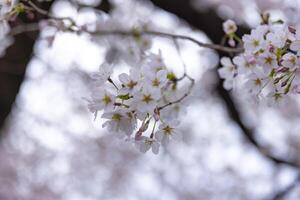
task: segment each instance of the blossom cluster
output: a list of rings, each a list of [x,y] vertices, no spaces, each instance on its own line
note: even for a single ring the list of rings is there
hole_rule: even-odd
[[[219,69],[219,75],[226,80],[224,80],[224,87],[229,90],[230,89],[242,86],[242,89],[252,94],[257,98],[262,99],[266,99],[268,103],[276,104],[280,104],[287,98],[283,98],[291,94],[296,94],[300,92],[300,78],[298,69],[300,65],[300,30],[296,29],[281,22],[262,24],[252,30],[250,34],[247,34],[242,37],[242,43],[244,49],[242,53],[234,57],[232,60],[228,57],[223,57],[221,60],[222,68]],[[229,29],[234,31],[229,33],[233,35],[236,30],[233,23],[224,23],[224,29],[227,34]],[[230,25],[231,28],[225,27]]]
[[[115,81],[111,78],[114,72],[113,65],[106,63],[102,64],[99,71],[91,75],[93,87],[91,98],[88,105],[89,110],[94,113],[96,118],[99,111],[103,111],[102,118],[106,120],[103,124],[110,132],[120,138],[133,142],[138,149],[142,152],[146,152],[151,148],[153,153],[158,154],[160,145],[164,146],[168,144],[170,139],[180,139],[181,135],[178,129],[179,122],[177,119],[179,115],[183,110],[183,99],[187,96],[177,84],[187,76],[178,77],[171,71],[167,69],[160,54],[149,54],[144,58],[139,67],[131,67],[128,73],[119,73]]]

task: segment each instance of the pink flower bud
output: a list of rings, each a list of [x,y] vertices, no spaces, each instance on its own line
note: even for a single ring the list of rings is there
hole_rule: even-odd
[[[231,47],[235,47],[236,45],[236,44],[235,40],[231,39],[228,41],[228,43]]]
[[[154,117],[155,121],[159,121],[160,117],[160,114],[159,109],[156,108],[154,111]]]
[[[288,71],[290,69],[286,67],[278,67],[280,68],[276,69],[277,73],[283,73]]]
[[[272,53],[276,50],[275,49],[273,45],[269,45],[268,50],[268,51]]]
[[[288,29],[291,33],[296,34],[296,29],[294,27],[290,26],[288,26]]]

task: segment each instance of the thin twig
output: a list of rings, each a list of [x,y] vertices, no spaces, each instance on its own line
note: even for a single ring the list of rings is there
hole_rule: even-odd
[[[230,53],[241,53],[243,50],[243,48],[234,48],[222,46],[220,45],[207,43],[201,42],[194,38],[184,35],[174,34],[162,32],[145,30],[138,33],[141,35],[148,35],[157,36],[165,38],[177,39],[186,40],[192,42],[201,47],[212,49],[218,51],[220,51]],[[96,32],[83,31],[93,35],[98,35],[96,36],[107,35],[114,35],[127,36],[136,37],[137,33],[133,31],[128,31],[116,30],[108,31],[105,30],[101,31],[94,31]]]
[[[166,33],[164,32],[150,31],[144,30],[146,31],[142,31],[138,34],[143,35],[148,35],[161,37],[166,38],[177,39],[186,40],[191,42],[201,47],[229,53],[241,53],[243,50],[243,48],[232,48],[219,45],[215,44],[204,43],[199,41],[194,38],[188,36],[176,34]],[[63,31],[68,31],[80,34],[81,33],[86,33],[95,36],[101,36],[114,35],[130,37],[136,37],[136,33],[134,31],[114,30],[107,30],[95,31],[81,30],[83,29],[75,30],[71,29],[67,29]],[[33,23],[35,24],[30,24],[15,26],[17,27],[12,28],[11,33],[13,36],[26,32],[38,31],[39,27],[37,23]],[[67,18],[58,18],[61,19],[69,19]]]
[[[42,15],[47,16],[49,18],[56,20],[66,20],[70,21],[71,24],[75,24],[75,22],[72,18],[68,17],[57,17],[51,14],[47,11],[42,9],[42,8],[39,7],[34,3],[30,0],[23,0],[23,2],[25,2],[29,4],[29,6],[38,13]]]
[[[271,200],[283,200],[286,195],[288,195],[297,185],[298,183],[299,185],[300,179],[300,174],[298,174],[297,178],[289,185],[284,189],[280,191],[276,194],[274,196]]]
[[[182,40],[186,40],[194,43],[201,47],[212,49],[218,51],[220,51],[230,53],[239,53],[243,51],[243,48],[233,48],[220,45],[216,44],[211,44],[202,42],[194,38],[185,35],[181,35],[162,32],[147,30],[142,31],[140,32],[134,31],[114,30],[110,30],[92,31],[84,30],[76,25],[75,21],[72,18],[68,17],[57,17],[53,15],[52,15],[47,11],[39,7],[34,3],[30,0],[23,0],[23,2],[25,2],[29,5],[31,9],[35,10],[38,13],[42,15],[46,16],[50,19],[64,21],[62,20],[67,20],[71,23],[71,27],[76,27],[77,30],[71,29],[69,26],[67,30],[64,31],[67,31],[79,33],[80,33],[84,32],[95,36],[112,35],[116,35],[134,37],[141,35],[146,35],[157,36],[161,37],[168,38],[175,40],[181,39]],[[28,25],[30,28],[22,26],[24,27],[20,28],[15,28],[19,30],[15,31],[14,32],[13,36],[14,35],[22,33],[21,30],[25,32],[28,31],[33,31],[38,30],[38,26],[30,24],[29,25]]]
[[[189,96],[192,91],[193,88],[195,84],[195,80],[186,74],[183,76],[187,78],[191,81],[191,84],[188,91],[180,98],[174,101],[172,101],[164,105],[157,108],[159,111],[169,106],[179,103],[184,100],[187,96]]]

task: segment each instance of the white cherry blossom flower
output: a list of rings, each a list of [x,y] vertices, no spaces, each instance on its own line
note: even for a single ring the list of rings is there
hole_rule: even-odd
[[[159,152],[160,145],[156,139],[143,136],[142,135],[138,141],[136,141],[137,148],[138,147],[140,151],[140,152],[145,153],[149,150],[151,149],[154,154],[158,154]]]
[[[254,57],[244,55],[240,55],[233,58],[233,62],[237,67],[238,65],[237,70],[239,74],[250,73],[256,66],[256,62]]]
[[[258,95],[266,85],[268,81],[268,78],[266,78],[263,72],[257,70],[257,71],[249,75],[249,78],[244,85],[245,89],[249,91],[249,92],[253,94]]]
[[[161,70],[165,70],[166,68],[165,64],[162,57],[161,51],[159,51],[159,54],[151,54],[148,56],[146,61],[142,67],[143,70],[146,71],[150,72],[154,74],[159,71]]]
[[[125,73],[123,73],[119,75],[119,79],[122,85],[126,91],[127,92],[129,92],[135,89],[137,89],[137,87],[140,81],[141,77],[141,72],[137,69],[133,69],[135,68],[131,69],[129,75]]]
[[[104,82],[106,82],[109,78],[113,72],[113,68],[112,65],[110,65],[106,63],[105,63],[101,65],[99,69],[99,72],[98,72],[91,74],[91,79],[92,79],[95,86],[102,86]]]
[[[95,113],[98,111],[103,110],[107,111],[112,110],[115,106],[114,107],[115,99],[115,95],[114,95],[110,92],[104,89],[100,88],[100,89],[93,92],[92,97],[93,100],[89,103],[88,108],[89,108],[91,112]]]
[[[250,35],[244,35],[242,39],[244,43],[245,51],[248,52],[252,53],[253,52],[257,52],[262,49],[265,45],[266,43],[264,39],[264,35],[267,31],[269,29],[265,26],[260,26],[253,30],[252,30]]]
[[[157,140],[161,142],[164,146],[168,145],[170,139],[179,140],[183,137],[182,136],[180,132],[177,129],[179,122],[180,121],[175,120],[173,121],[161,124],[159,127],[159,130],[156,132],[155,137]]]
[[[291,50],[296,52],[299,57],[300,53],[300,30],[297,30],[296,33],[295,39],[296,38],[294,41],[293,40],[290,46],[290,48]]]
[[[266,102],[268,106],[281,106],[286,105],[284,104],[288,101],[287,100],[284,94],[280,92],[273,90],[275,91],[271,91],[266,97]]]
[[[257,63],[261,65],[266,73],[270,73],[272,70],[273,69],[278,67],[277,58],[275,54],[267,52],[264,53],[259,56]]]
[[[134,95],[134,99],[133,101],[136,107],[140,112],[144,112],[153,113],[155,108],[157,105],[157,101],[160,97],[161,95],[159,90],[150,86],[146,85],[144,85],[141,91],[135,93]]]
[[[289,53],[285,54],[282,58],[282,63],[281,63],[283,67],[292,68],[296,66],[297,64],[299,67],[299,63],[300,65],[299,59],[296,55],[291,53]]]
[[[161,70],[159,71],[158,72],[154,74],[155,73],[146,73],[146,77],[145,75],[146,80],[145,80],[147,85],[148,84],[155,88],[160,89],[164,86],[165,86],[166,83],[168,79],[167,78],[167,73],[169,73],[165,70]]]
[[[108,119],[104,124],[103,122],[102,128],[107,127],[107,129],[113,133],[117,133],[119,137],[123,137],[124,136],[123,133],[124,133],[128,136],[130,136],[133,132],[136,127],[137,122],[135,116],[130,112],[125,111],[127,110],[122,110],[118,109],[116,110],[111,112],[107,112],[102,115],[102,118],[107,119]]]
[[[236,32],[237,31],[237,27],[236,23],[232,20],[228,19],[230,20],[226,20],[223,24],[223,31],[227,34],[231,34]]]
[[[228,57],[223,57],[221,60],[222,67],[219,70],[218,68],[218,72],[221,78],[225,79],[223,84],[225,89],[232,89],[234,82],[234,78],[236,74],[236,67]]]
[[[276,47],[277,48],[283,48],[285,45],[288,38],[289,40],[289,32],[285,26],[283,27],[281,26],[277,28],[272,32],[270,32],[266,35],[266,39],[267,43],[271,45]]]

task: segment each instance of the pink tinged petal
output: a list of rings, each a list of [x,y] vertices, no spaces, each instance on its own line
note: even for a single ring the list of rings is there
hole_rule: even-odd
[[[124,84],[128,83],[130,80],[130,78],[128,74],[124,73],[123,73],[119,75],[119,80]]]
[[[160,146],[158,142],[154,142],[152,145],[152,151],[154,154],[158,154],[159,152],[159,148]]]
[[[145,153],[150,149],[151,145],[145,143],[145,141],[141,141],[143,142],[140,144],[140,151],[143,153]]]
[[[244,35],[242,38],[243,42],[245,43],[250,42],[252,38],[251,39],[250,35]]]
[[[172,134],[172,138],[175,140],[180,141],[182,138],[182,133],[176,130],[173,130]]]
[[[104,128],[109,125],[109,121],[107,121],[102,124],[102,128]]]
[[[167,77],[167,71],[165,70],[161,70],[157,72],[157,76],[159,79],[163,79]]]
[[[101,118],[110,119],[112,118],[113,114],[114,113],[109,112],[111,113],[103,113],[101,117]]]
[[[297,85],[295,88],[295,92],[299,94],[300,94],[300,85]]]
[[[174,128],[175,127],[176,127],[180,124],[180,120],[176,119],[175,119],[171,121],[170,120],[169,125]]]
[[[159,89],[154,89],[155,91],[152,95],[152,97],[156,100],[157,100],[161,97],[161,93],[160,93]]]
[[[297,41],[292,42],[291,46],[290,44],[290,49],[294,51],[299,51],[300,49],[300,40],[295,40]]]
[[[109,74],[110,76],[113,71],[113,69],[111,65],[107,64],[102,64],[99,69],[100,71],[100,72],[104,73],[109,76]]]
[[[233,87],[233,79],[226,79],[223,83],[224,88],[227,90],[231,90]]]
[[[167,146],[169,143],[169,139],[170,141],[169,136],[164,135],[162,141],[161,140],[162,145]]]
[[[160,116],[158,112],[157,114],[157,110],[159,109],[155,109],[154,112],[154,117],[155,121],[159,121],[160,120]]]
[[[233,63],[239,66],[242,65],[244,65],[242,64],[246,61],[245,60],[243,56],[237,56],[233,58]]]
[[[157,131],[155,135],[155,137],[158,141],[162,141],[164,135],[163,131],[159,130],[161,131]]]
[[[96,73],[91,73],[90,76],[91,79],[96,79],[94,80],[101,78],[101,75],[99,73],[95,72]]]
[[[141,140],[142,136],[141,138],[143,132],[139,130],[139,131],[136,132],[135,137],[136,142],[137,141]]]
[[[223,67],[219,69],[218,68],[218,73],[221,78],[227,78],[228,74],[228,70],[224,67]]]
[[[226,57],[222,57],[220,62],[222,62],[220,63],[224,66],[231,66],[232,64],[231,60],[229,59],[231,58]]]
[[[228,43],[231,47],[235,47],[236,45],[236,44],[235,40],[231,39],[228,41]]]

